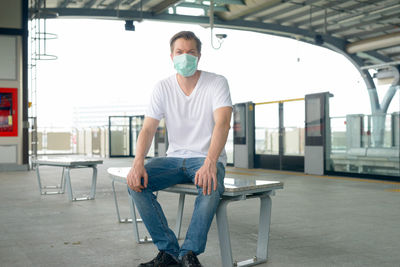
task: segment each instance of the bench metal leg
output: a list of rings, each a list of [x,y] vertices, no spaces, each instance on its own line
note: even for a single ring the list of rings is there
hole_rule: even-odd
[[[70,201],[76,201],[93,200],[95,197],[96,188],[97,178],[97,168],[96,166],[92,166],[93,172],[92,179],[92,183],[91,188],[90,195],[85,197],[74,197],[71,183],[70,172],[72,168],[69,167],[65,167],[65,180],[68,196]]]
[[[37,163],[36,167],[36,171],[39,189],[39,193],[42,195],[43,195],[64,194],[65,190],[64,173],[64,167],[62,173],[61,180],[59,185],[49,186],[42,186],[39,168],[39,166]],[[42,189],[60,189],[57,191],[45,191]]]
[[[259,263],[267,261],[268,255],[268,250],[269,236],[271,217],[271,210],[272,204],[271,197],[268,195],[260,198],[260,213],[259,224],[258,237],[256,259]]]
[[[96,190],[97,178],[97,166],[95,165],[96,166],[92,166],[93,171],[92,178],[92,182],[90,194],[90,199],[94,199],[95,197]]]
[[[140,219],[138,220],[136,216],[135,205],[133,198],[130,196],[129,195],[130,201],[129,200],[130,206],[130,211],[132,219],[131,220],[133,227],[134,236],[137,243],[141,244],[144,243],[148,243],[152,242],[152,239],[146,236],[142,239],[140,239],[139,235],[138,222],[139,222],[143,221]]]
[[[121,219],[119,207],[116,190],[115,189],[115,180],[112,180],[112,188],[114,199],[116,209],[117,217],[118,222],[123,223],[132,223],[132,218],[129,218],[127,217],[123,219]],[[142,219],[137,217],[136,222],[142,222]],[[158,192],[156,192],[156,196],[158,196]],[[131,198],[130,195],[129,198]]]
[[[132,219],[130,218],[121,219],[119,208],[117,197],[117,195],[115,189],[115,180],[112,180],[112,187],[113,193],[116,209],[117,216],[118,222],[123,223],[127,223],[132,222]]]
[[[72,187],[70,177],[70,168],[66,168],[65,175],[66,185],[68,197],[70,201],[73,201]]]
[[[129,218],[121,219],[119,208],[116,191],[115,188],[115,180],[112,180],[112,188],[115,204],[118,222],[121,223],[133,223],[133,227],[134,237],[137,243],[141,244],[144,243],[148,243],[152,242],[152,239],[146,236],[145,237],[141,239],[139,235],[138,223],[139,223],[143,222],[141,218],[137,218],[136,214],[136,210],[134,201],[131,196],[129,196],[130,210],[131,218]],[[156,196],[158,196],[158,192],[156,192]]]
[[[216,215],[218,232],[220,247],[222,266],[223,267],[232,267],[233,265],[232,251],[231,246],[229,228],[227,216],[227,206],[229,202],[223,199],[222,198],[217,209]]]
[[[268,253],[269,232],[270,228],[271,214],[271,208],[272,204],[271,199],[269,195],[260,195],[260,212],[258,234],[257,249],[256,256],[250,259],[238,262],[233,262],[232,251],[230,239],[230,235],[227,214],[227,206],[230,202],[235,200],[233,199],[227,200],[221,199],[219,206],[218,205],[216,216],[221,255],[222,265],[224,267],[240,266],[240,267],[257,265],[263,263],[267,261]]]
[[[37,165],[36,168],[37,179],[38,181],[39,191],[41,195],[43,194],[42,191],[41,179],[40,178],[39,165]]]
[[[183,193],[180,193],[179,201],[178,206],[177,216],[175,230],[175,234],[177,239],[179,240],[180,236],[181,227],[182,223],[183,212],[184,208],[185,196],[187,194]]]

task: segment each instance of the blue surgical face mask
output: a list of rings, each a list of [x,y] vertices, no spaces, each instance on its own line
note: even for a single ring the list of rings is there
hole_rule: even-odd
[[[178,73],[184,77],[188,77],[193,76],[197,69],[198,57],[188,54],[184,54],[178,55],[173,57],[174,66]]]

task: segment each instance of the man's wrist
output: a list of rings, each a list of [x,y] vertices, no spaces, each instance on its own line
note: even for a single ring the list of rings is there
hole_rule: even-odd
[[[216,165],[217,163],[217,159],[213,159],[209,157],[206,157],[206,158],[205,162],[209,162],[208,163]]]
[[[137,156],[134,158],[133,165],[140,164],[144,164],[144,157],[138,156]]]

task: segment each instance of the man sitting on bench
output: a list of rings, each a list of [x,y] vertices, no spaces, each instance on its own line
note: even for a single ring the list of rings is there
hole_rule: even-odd
[[[223,183],[225,174],[226,156],[224,149],[229,130],[232,111],[232,104],[227,80],[223,76],[208,72],[197,70],[197,65],[201,55],[201,42],[193,32],[183,31],[174,35],[170,40],[171,58],[177,73],[159,82],[154,88],[143,126],[138,137],[136,155],[131,169],[127,177],[130,195],[133,199],[143,221],[159,251],[158,255],[152,260],[138,266],[202,266],[196,256],[204,252],[209,229],[224,189]],[[198,192],[192,217],[184,242],[180,248],[174,233],[169,227],[160,205],[152,192],[164,189],[179,183],[193,183],[197,185]],[[161,118],[165,119],[168,135],[169,146],[166,157],[154,158],[144,165],[144,161]]]

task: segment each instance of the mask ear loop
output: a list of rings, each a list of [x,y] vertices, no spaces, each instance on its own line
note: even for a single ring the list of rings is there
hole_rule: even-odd
[[[223,39],[217,39],[219,43],[219,46],[214,46],[214,37],[213,33],[214,23],[214,0],[212,0],[210,1],[209,16],[210,20],[211,44],[212,47],[217,50],[221,48],[223,41]]]

